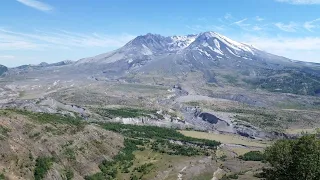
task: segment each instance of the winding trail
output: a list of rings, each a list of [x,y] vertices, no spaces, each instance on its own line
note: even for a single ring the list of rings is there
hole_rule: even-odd
[[[183,168],[182,168],[178,174],[178,179],[176,180],[182,180],[183,175],[182,172],[188,167],[186,166]]]
[[[223,173],[223,170],[219,167],[213,174],[213,178],[210,180],[219,180],[219,177],[218,176]]]

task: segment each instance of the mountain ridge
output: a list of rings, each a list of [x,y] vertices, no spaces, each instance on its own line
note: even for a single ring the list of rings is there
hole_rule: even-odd
[[[258,50],[252,46],[246,45],[242,43],[239,43],[228,38],[215,32],[209,31],[204,33],[185,35],[164,36],[157,34],[153,34],[149,33],[145,35],[138,36],[120,48],[111,52],[110,53],[115,52],[115,53],[124,52],[130,53],[139,51],[141,53],[138,55],[155,55],[165,53],[172,53],[180,51],[186,49],[196,41],[201,39],[208,38],[204,40],[208,40],[211,38],[219,38],[221,41],[228,42],[229,45],[234,44],[231,48],[239,51],[241,50],[252,51],[252,49]],[[77,62],[77,64],[86,63],[90,62],[90,59],[103,58],[108,57],[109,53],[108,53],[104,53],[96,56],[82,59]],[[92,61],[95,62],[97,61]],[[114,61],[109,61],[112,62]]]
[[[319,95],[320,83],[317,79],[320,77],[320,67],[313,64],[293,60],[266,52],[246,44],[237,42],[227,37],[215,32],[208,31],[196,35],[172,36],[167,37],[156,34],[149,33],[135,38],[122,47],[109,53],[79,60],[74,65],[81,69],[82,68],[95,67],[95,72],[103,72],[99,75],[110,77],[128,77],[132,80],[130,73],[137,77],[134,81],[139,82],[141,77],[151,74],[155,77],[158,76],[184,76],[189,73],[198,72],[203,75],[203,83],[218,82],[223,78],[227,77],[227,84],[235,86],[241,86],[246,88],[265,89],[269,91],[310,95]],[[230,77],[237,80],[232,80],[230,84]]]
[[[23,74],[31,72],[37,76],[37,71],[45,71],[44,74],[49,73],[62,78],[69,77],[69,78],[84,77],[96,79],[111,79],[135,82],[145,81],[146,77],[148,82],[153,82],[155,77],[166,77],[175,79],[176,83],[180,83],[186,75],[195,72],[202,76],[199,82],[204,83],[214,83],[215,87],[224,85],[255,89],[265,89],[269,91],[309,95],[320,95],[320,66],[316,64],[293,60],[266,52],[249,45],[235,41],[216,32],[209,31],[193,35],[175,36],[165,36],[149,33],[145,35],[138,36],[120,48],[110,52],[87,58],[83,58],[75,62],[46,64],[46,63],[36,66],[27,66],[23,68],[19,67],[8,71],[14,74]],[[293,83],[295,87],[291,87]]]

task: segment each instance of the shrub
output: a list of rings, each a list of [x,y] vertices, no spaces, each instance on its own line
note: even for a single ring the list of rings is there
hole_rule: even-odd
[[[66,174],[66,179],[69,180],[73,179],[74,175],[74,173],[71,169],[67,169],[66,172],[65,176]]]
[[[49,157],[39,157],[36,159],[36,163],[34,171],[34,176],[35,180],[41,180],[45,178],[45,176],[50,169],[53,163],[53,158]]]
[[[11,130],[1,125],[0,126],[0,135],[7,136],[8,136],[8,134]]]
[[[259,151],[251,151],[249,152],[248,152],[243,155],[239,156],[239,159],[241,159],[245,161],[260,161],[264,160],[264,156],[263,153],[262,153]]]
[[[299,180],[303,179],[308,180],[320,180],[320,140],[314,135],[307,135],[295,140],[280,140],[270,147],[265,150],[265,159],[270,163],[271,167],[264,170],[264,174],[266,175],[266,179],[271,180],[284,180],[288,179],[293,180]]]
[[[0,180],[4,180],[5,178],[4,174],[0,174]]]

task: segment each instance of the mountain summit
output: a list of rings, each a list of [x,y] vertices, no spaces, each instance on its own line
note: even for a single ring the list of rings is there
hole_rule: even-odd
[[[122,47],[114,51],[92,57],[81,59],[75,62],[64,61],[59,63],[51,64],[42,63],[41,65],[37,66],[18,68],[12,70],[8,73],[19,74],[27,73],[32,71],[36,74],[38,70],[45,69],[47,73],[51,73],[59,76],[68,77],[89,77],[95,79],[120,79],[126,81],[141,82],[142,79],[151,82],[155,82],[155,78],[160,77],[165,77],[179,83],[188,75],[197,76],[197,81],[203,84],[208,83],[212,83],[216,86],[240,86],[244,88],[266,89],[270,91],[314,95],[320,95],[320,65],[315,63],[309,63],[291,60],[287,58],[271,54],[246,44],[235,41],[227,37],[215,32],[204,32],[195,35],[173,36],[164,36],[150,33],[139,36],[130,41]]]
[[[141,56],[157,56],[162,55],[166,53],[186,53],[190,51],[197,51],[205,57],[213,59],[219,58],[220,59],[234,56],[235,57],[245,57],[249,58],[253,55],[255,55],[254,51],[260,51],[250,46],[246,45],[235,41],[228,38],[215,32],[206,32],[194,35],[178,36],[173,36],[165,37],[157,34],[153,34],[149,33],[145,35],[139,36],[129,42],[121,48],[110,53],[108,53],[89,58],[82,59],[76,64],[89,63],[109,63],[121,60],[127,59],[131,62],[138,58],[141,58]]]
[[[99,75],[110,77],[125,77],[133,73],[136,78],[148,74],[152,74],[152,76],[161,76],[182,77],[191,72],[196,72],[203,75],[203,80],[207,83],[220,83],[219,79],[227,77],[227,82],[239,86],[265,89],[278,92],[287,92],[299,94],[303,94],[320,95],[320,82],[316,79],[320,79],[319,65],[291,60],[287,58],[271,54],[246,44],[235,41],[227,37],[215,32],[205,32],[194,35],[176,36],[171,36],[167,37],[156,34],[149,33],[135,38],[122,47],[111,52],[88,58],[81,59],[74,64],[78,70],[87,69],[83,72],[95,71],[95,75]],[[140,81],[140,79],[135,79],[135,81]]]
[[[252,46],[237,42],[233,40],[215,32],[204,32],[196,35],[174,36],[167,37],[156,34],[149,33],[145,35],[139,36],[132,40],[122,47],[114,51],[96,56],[79,60],[76,64],[78,66],[86,65],[90,64],[92,66],[96,65],[107,69],[111,67],[113,72],[117,71],[120,73],[124,71],[141,71],[146,72],[154,70],[159,71],[164,71],[172,73],[178,73],[182,71],[189,71],[192,69],[203,70],[215,66],[224,66],[235,67],[261,64],[273,66],[273,64],[290,63],[292,62],[288,59],[270,54],[255,48]]]

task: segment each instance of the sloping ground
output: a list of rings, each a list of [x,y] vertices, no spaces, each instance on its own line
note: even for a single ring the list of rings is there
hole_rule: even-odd
[[[203,132],[193,131],[189,131],[183,130],[185,131],[180,131],[183,135],[195,138],[206,139],[220,141],[221,143],[228,144],[241,145],[246,146],[263,148],[267,146],[268,144],[265,142],[259,141],[255,141],[251,139],[235,135],[227,134],[216,134]]]
[[[83,124],[74,118],[57,116],[58,115],[35,114],[23,111],[1,110],[0,115],[0,168],[4,176],[9,179],[42,179],[72,179],[84,179],[85,176],[99,171],[99,164],[105,159],[110,159],[117,154],[123,146],[123,136],[100,128],[94,125]]]
[[[0,65],[0,76],[1,76],[8,71],[8,68],[2,65]]]
[[[211,179],[215,177],[238,174],[248,179],[252,179],[252,175],[244,175],[244,171],[254,173],[263,166],[258,162],[244,162],[238,159],[238,154],[224,146],[218,148],[218,152],[222,152],[223,154],[216,153],[216,149],[220,143],[213,140],[205,140],[205,137],[193,138],[187,137],[173,129],[148,126],[125,125],[113,123],[100,123],[100,125],[89,124],[77,118],[52,114],[38,113],[16,110],[0,110],[0,163],[1,175],[10,180],[23,179],[50,179],[64,180],[75,179],[99,180],[106,179],[157,179],[161,180],[186,179]],[[214,173],[220,168],[222,168],[220,174]],[[238,168],[240,164],[242,168]]]

